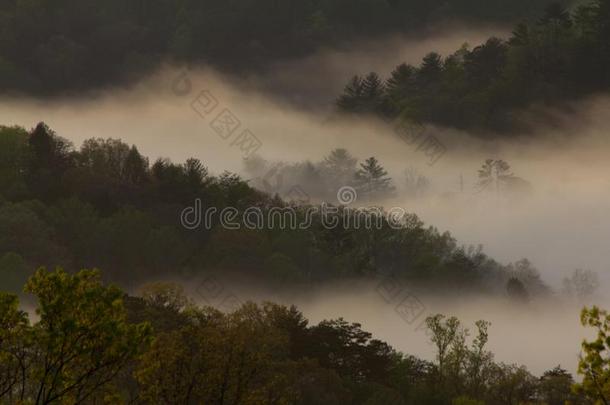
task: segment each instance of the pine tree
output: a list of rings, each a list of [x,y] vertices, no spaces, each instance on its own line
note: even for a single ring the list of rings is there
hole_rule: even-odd
[[[525,23],[519,23],[513,31],[512,36],[509,40],[509,44],[512,46],[527,46],[530,42],[530,30],[529,26]]]
[[[369,107],[369,108],[373,108],[380,103],[385,91],[384,85],[382,81],[379,77],[376,72],[370,72],[365,78],[362,83],[363,87],[363,96]]]
[[[383,103],[385,92],[385,85],[376,73],[372,72],[363,78],[359,76],[354,76],[346,86],[343,93],[336,102],[339,109],[348,112],[380,112]]]
[[[345,87],[343,94],[339,97],[337,101],[337,105],[339,109],[345,112],[358,112],[361,110],[363,94],[364,91],[362,78],[357,75],[351,79]]]
[[[442,72],[442,62],[441,57],[438,53],[432,52],[423,57],[423,62],[417,73],[418,83],[421,85],[428,85],[438,80]]]
[[[403,95],[407,92],[412,88],[413,80],[415,73],[415,69],[413,66],[409,65],[403,63],[395,68],[391,73],[391,77],[387,80],[385,85],[388,95],[393,96],[399,96]]]
[[[405,64],[401,64],[393,70],[390,77],[385,83],[386,99],[384,106],[386,113],[392,116],[399,114],[402,109],[401,102],[406,99],[414,93],[415,93],[415,78],[416,70],[413,66]]]
[[[478,176],[479,178],[478,185],[481,191],[487,189],[493,188],[496,192],[500,192],[502,186],[506,186],[509,182],[515,178],[514,174],[510,171],[510,166],[507,162],[500,160],[487,159],[478,171]]]
[[[394,192],[395,188],[392,184],[392,179],[388,175],[387,171],[381,166],[375,157],[370,157],[364,163],[360,164],[360,169],[356,172],[355,181],[356,187],[359,194],[363,194],[368,196],[368,198],[375,197],[382,198],[391,196]]]
[[[330,188],[333,189],[351,184],[356,171],[357,161],[346,149],[339,148],[331,151],[331,152],[324,160],[322,164],[327,182],[330,183]]]
[[[149,164],[147,159],[143,157],[135,146],[132,146],[129,151],[126,157],[124,162],[124,166],[122,176],[125,180],[134,184],[137,184],[145,181],[148,176],[147,172]]]
[[[544,26],[553,25],[557,27],[567,28],[571,27],[572,23],[571,17],[569,11],[559,3],[555,2],[550,4],[546,7],[544,16],[539,19],[538,24]]]

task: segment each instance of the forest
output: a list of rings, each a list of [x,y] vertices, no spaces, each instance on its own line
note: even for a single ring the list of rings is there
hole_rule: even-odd
[[[527,259],[504,265],[492,259],[477,246],[461,246],[450,234],[425,225],[415,214],[407,213],[398,226],[391,226],[381,212],[381,226],[371,229],[355,226],[355,222],[333,228],[325,227],[320,220],[303,229],[293,229],[278,222],[255,229],[228,229],[216,219],[210,226],[187,229],[181,222],[181,212],[199,199],[206,205],[219,208],[234,207],[240,214],[252,206],[267,212],[274,208],[290,207],[301,217],[314,203],[290,202],[255,188],[235,174],[226,172],[216,176],[210,174],[202,162],[192,158],[180,165],[161,158],[152,163],[132,146],[115,139],[88,139],[78,149],[41,122],[31,131],[18,127],[0,127],[0,253],[0,281],[17,292],[33,270],[41,266],[77,271],[82,268],[100,268],[106,280],[132,286],[154,278],[175,276],[194,278],[219,267],[227,274],[249,275],[264,281],[288,286],[313,285],[333,280],[393,276],[439,291],[451,284],[453,291],[474,291],[489,294],[504,294],[510,281],[517,284],[517,296],[543,296],[550,292],[536,269]],[[393,191],[392,179],[374,157],[360,164],[345,150],[330,152],[321,168],[310,167],[319,174],[309,179],[310,183],[324,184],[319,179],[325,178],[327,189],[320,190],[319,197],[333,204],[332,195],[340,185],[351,184],[365,196],[380,199]],[[481,181],[488,181],[488,162],[482,166]],[[256,166],[259,159],[245,163]],[[338,211],[345,208],[335,201]]]
[[[610,405],[610,301],[608,297],[610,173],[607,113],[610,108],[610,0],[0,0],[0,405],[58,404],[381,405]],[[434,157],[419,142],[423,138],[435,141]],[[250,134],[257,147],[246,151],[241,143]]]
[[[557,3],[550,4],[538,19],[518,23],[508,39],[490,38],[484,43],[473,48],[466,44],[454,53],[444,57],[433,51],[425,56],[420,66],[401,64],[394,69],[385,81],[375,71],[364,76],[356,75],[349,82],[337,101],[338,110],[351,114],[375,114],[387,119],[398,119],[429,123],[463,129],[488,137],[500,133],[509,134],[530,129],[532,118],[523,111],[536,106],[559,106],[570,112],[569,103],[583,97],[606,92],[610,89],[610,2],[606,0],[593,0],[570,10]]]
[[[152,282],[143,287],[138,296],[125,295],[119,288],[102,284],[98,271],[83,270],[71,275],[59,268],[52,272],[41,267],[25,284],[24,291],[35,296],[37,321],[31,321],[27,313],[19,309],[17,295],[0,292],[0,402],[47,404],[53,403],[198,404],[411,404],[492,405],[535,404],[555,405],[572,404],[604,404],[610,399],[610,368],[605,354],[609,350],[610,314],[596,307],[582,309],[582,324],[597,332],[597,338],[583,342],[583,353],[579,365],[582,381],[576,384],[571,374],[557,365],[537,378],[522,366],[497,362],[487,346],[491,324],[483,320],[477,321],[473,329],[456,318],[437,314],[426,318],[426,333],[436,353],[434,362],[396,351],[386,343],[376,339],[358,324],[341,318],[311,324],[297,308],[268,303],[258,304],[249,302],[229,313],[195,305],[177,284]]]
[[[180,211],[197,198],[222,206],[271,208],[277,206],[306,207],[257,190],[233,173],[212,176],[201,162],[193,158],[180,165],[161,158],[152,164],[135,147],[113,139],[89,139],[78,149],[41,122],[35,128],[5,127],[0,128],[1,153],[0,258],[0,324],[0,403],[276,404],[440,404],[463,405],[492,404],[597,404],[609,397],[610,367],[603,353],[609,346],[610,315],[595,306],[582,310],[582,324],[599,331],[598,340],[584,341],[578,380],[558,364],[550,364],[545,374],[536,377],[524,366],[496,361],[487,346],[490,323],[482,319],[471,326],[450,315],[430,314],[422,325],[437,357],[432,362],[398,351],[346,318],[327,319],[313,325],[297,307],[265,302],[235,302],[221,310],[199,304],[186,294],[180,283],[150,280],[182,277],[186,280],[200,280],[220,267],[224,273],[249,274],[281,289],[302,288],[338,279],[390,276],[440,292],[449,288],[456,294],[478,293],[507,297],[527,311],[529,301],[550,297],[552,293],[528,259],[504,266],[475,248],[459,246],[449,233],[439,233],[410,214],[399,229],[384,224],[380,229],[325,228],[317,225],[303,230],[276,228],[226,230],[219,222],[209,228],[185,229],[180,222]],[[391,180],[379,161],[369,159],[359,164],[344,150],[334,150],[319,167],[330,188],[343,183],[352,171],[354,187],[367,172],[374,180],[366,190],[380,198],[393,191]],[[584,296],[596,287],[596,280],[578,270],[565,286]],[[479,172],[482,183],[488,182],[487,172],[506,163],[489,160]],[[130,286],[129,294],[115,285]]]
[[[413,33],[429,24],[452,20],[507,23],[512,22],[543,9],[549,0],[467,0],[430,1],[406,0],[258,0],[202,1],[180,0],[88,0],[34,1],[0,0],[0,92],[39,95],[77,94],[84,90],[129,84],[167,62],[182,63],[205,63],[235,72],[263,69],[275,60],[305,55],[322,46],[340,46],[363,38],[395,33]]]

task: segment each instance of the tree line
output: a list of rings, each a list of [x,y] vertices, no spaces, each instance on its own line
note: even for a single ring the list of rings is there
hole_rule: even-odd
[[[270,194],[277,194],[285,199],[300,202],[320,201],[333,202],[340,201],[338,194],[344,187],[353,188],[353,206],[361,206],[396,201],[397,197],[406,200],[413,200],[432,195],[432,183],[430,179],[411,166],[403,170],[401,178],[391,177],[381,161],[372,156],[360,161],[345,148],[337,148],[332,150],[320,161],[307,160],[299,162],[269,161],[256,154],[244,159],[244,168],[249,184]],[[477,194],[488,192],[510,196],[526,196],[532,193],[533,187],[528,181],[514,174],[509,163],[501,159],[486,159],[476,173],[476,181],[471,185],[465,185],[464,176],[460,176],[459,191]]]
[[[418,68],[404,63],[394,69],[387,80],[382,80],[376,72],[352,78],[337,101],[338,110],[349,113],[379,115],[386,118],[425,122],[472,130],[483,135],[528,129],[527,118],[518,113],[534,104],[545,106],[557,106],[588,95],[607,92],[610,85],[610,48],[607,41],[610,36],[610,0],[593,0],[570,10],[557,3],[550,4],[540,18],[519,23],[508,40],[493,37],[472,49],[466,44],[450,56],[444,57],[435,52],[427,54]]]
[[[241,213],[253,206],[266,212],[274,208],[291,208],[302,218],[307,214],[309,205],[285,202],[278,196],[259,191],[235,174],[223,173],[214,177],[198,159],[189,159],[180,165],[161,158],[151,164],[135,147],[114,139],[88,139],[78,150],[42,123],[30,131],[17,127],[0,127],[0,281],[16,292],[35,268],[61,266],[70,272],[84,268],[101,268],[106,279],[128,286],[168,275],[189,278],[217,268],[227,274],[247,274],[266,283],[282,283],[286,286],[313,285],[334,279],[366,278],[390,275],[437,290],[450,284],[452,291],[471,291],[505,294],[508,281],[513,279],[533,297],[550,292],[533,264],[526,260],[504,266],[487,256],[480,248],[460,246],[450,234],[425,225],[413,214],[406,214],[398,227],[391,225],[382,215],[381,226],[370,229],[354,226],[356,220],[330,230],[317,219],[306,229],[287,229],[278,223],[258,229],[225,229],[216,218],[209,228],[187,229],[180,224],[181,212],[199,199],[208,207],[234,207]],[[345,174],[339,165],[330,177],[340,178]],[[346,211],[346,215],[357,216],[357,211]],[[360,170],[366,173],[368,164],[364,163]],[[368,179],[363,185],[368,188],[371,183]]]
[[[205,1],[182,0],[87,0],[35,1],[0,0],[0,92],[21,92],[40,95],[52,95],[132,82],[160,65],[161,61],[210,64],[226,71],[240,71],[262,69],[277,59],[304,55],[322,46],[337,46],[348,40],[390,33],[415,31],[434,21],[449,19],[465,19],[471,21],[513,21],[540,9],[548,0],[518,0],[507,2],[502,0],[438,1],[422,2],[418,0],[258,0]]]
[[[475,323],[473,333],[456,318],[438,314],[426,318],[426,333],[435,350],[435,360],[427,361],[398,351],[361,328],[360,324],[338,318],[311,324],[297,308],[269,303],[258,304],[249,302],[229,313],[195,305],[177,284],[159,282],[146,285],[137,296],[125,295],[118,287],[103,285],[98,271],[83,270],[71,275],[59,268],[52,272],[41,267],[26,283],[25,292],[33,294],[37,320],[21,309],[16,295],[0,292],[0,402],[14,404],[88,403],[95,404],[261,404],[472,405],[515,405],[520,404],[553,405],[604,404],[610,399],[609,341],[610,315],[597,307],[582,309],[582,324],[593,328],[598,336],[583,342],[579,371],[583,378],[578,384],[565,369],[557,366],[536,377],[523,366],[498,362],[487,348],[490,323],[480,320]]]
[[[379,160],[373,156],[360,162],[347,150],[343,148],[336,148],[331,151],[319,162],[308,161],[293,163],[267,161],[257,154],[244,159],[244,167],[246,174],[251,177],[250,184],[262,190],[299,201],[319,200],[330,202],[337,201],[337,193],[343,187],[352,187],[356,193],[354,204],[358,201],[361,205],[375,201],[381,201],[396,195],[396,183],[390,176]],[[426,188],[427,180],[412,168],[411,178],[406,178],[405,185],[415,194]],[[291,194],[295,187],[299,189],[300,193]],[[412,180],[414,184],[407,184]]]

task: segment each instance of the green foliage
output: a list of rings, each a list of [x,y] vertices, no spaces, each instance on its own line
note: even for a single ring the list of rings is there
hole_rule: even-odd
[[[0,141],[12,148],[0,161],[0,173],[6,173],[5,184],[21,184],[19,193],[8,193],[0,201],[0,279],[15,291],[35,267],[59,265],[71,271],[88,267],[102,268],[108,281],[130,284],[177,274],[192,277],[213,269],[241,273],[247,270],[265,281],[288,283],[309,283],[341,278],[360,277],[384,273],[440,287],[446,284],[479,290],[494,286],[501,291],[512,267],[502,266],[481,253],[458,248],[450,234],[428,228],[414,215],[405,216],[401,227],[390,226],[382,210],[356,211],[338,207],[350,223],[332,229],[322,226],[320,213],[312,215],[307,204],[290,205],[279,199],[258,191],[232,173],[211,176],[201,161],[192,158],[180,165],[163,158],[150,165],[135,147],[113,139],[86,140],[78,151],[42,123],[29,132],[19,128],[0,128]],[[336,201],[338,188],[349,185],[358,189],[360,202],[391,196],[395,187],[382,164],[373,157],[360,164],[347,150],[335,149],[321,162],[307,162],[283,166],[276,172],[286,183],[316,185],[321,196]],[[214,217],[208,227],[189,231],[180,226],[180,212],[193,204],[196,198],[202,200],[205,207],[216,207],[219,212],[226,207],[236,207],[240,214],[250,207],[258,207],[266,214],[272,209],[293,209],[302,224],[309,214],[311,226],[306,229],[291,229],[267,223],[260,229],[225,230]],[[247,164],[260,178],[268,171],[267,162],[254,159]],[[367,230],[366,221],[380,225]]]
[[[603,403],[606,392],[597,390],[607,372],[603,357],[608,319],[607,313],[596,308],[583,310],[583,323],[597,327],[601,333],[597,342],[585,342],[581,370],[586,376],[574,393],[570,392],[572,376],[558,366],[537,379],[523,367],[493,362],[493,356],[487,349],[489,322],[476,321],[477,334],[468,345],[469,332],[457,318],[438,314],[427,319],[430,339],[438,350],[436,362],[431,363],[397,352],[386,343],[375,339],[358,324],[339,319],[325,320],[312,326],[297,308],[268,303],[260,305],[249,303],[226,313],[207,307],[197,307],[184,294],[182,286],[159,281],[143,288],[140,297],[125,296],[118,288],[101,285],[98,272],[86,270],[70,275],[60,269],[53,272],[40,269],[27,282],[25,290],[36,295],[38,320],[32,325],[15,295],[0,293],[0,401],[10,403],[140,403],[170,404],[185,403],[286,404],[308,405],[321,404],[430,404],[453,405],[572,404]]]
[[[477,400],[472,399],[466,396],[460,396],[460,397],[453,399],[451,405],[483,405],[486,403],[485,402]]]
[[[430,340],[435,345],[437,362],[432,374],[438,397],[452,404],[477,404],[482,403],[499,404],[505,402],[511,404],[515,397],[511,394],[506,397],[493,390],[499,390],[502,384],[508,385],[507,389],[516,390],[515,385],[519,379],[518,372],[501,364],[494,363],[492,353],[487,350],[489,322],[480,320],[475,323],[477,333],[468,346],[469,330],[463,327],[458,319],[454,317],[447,318],[443,315],[437,314],[426,319]],[[518,401],[529,399],[525,394],[519,394]],[[501,385],[498,378],[515,379],[507,381],[502,380]]]
[[[570,102],[574,99],[610,89],[610,47],[606,46],[610,23],[608,0],[592,0],[569,11],[557,2],[550,3],[536,22],[521,22],[515,28],[511,37],[506,41],[493,37],[471,50],[465,47],[444,58],[433,52],[424,57],[419,68],[401,64],[392,72],[385,85],[375,92],[375,105],[383,105],[384,109],[371,108],[370,97],[364,90],[364,80],[357,77],[350,82],[338,100],[339,110],[347,112],[380,112],[392,118],[423,121],[472,130],[486,136],[492,133],[500,133],[517,129],[527,129],[527,122],[519,118],[514,111],[525,108],[534,103],[551,104]],[[370,77],[378,77],[371,72]]]
[[[6,203],[0,206],[0,252],[7,253],[11,252],[16,254],[27,260],[28,263],[31,267],[43,265],[49,259],[55,260],[59,259],[59,251],[53,240],[50,227],[36,211],[34,207],[26,203]]]
[[[52,272],[40,268],[27,282],[24,291],[35,295],[37,299],[37,322],[30,325],[26,314],[17,309],[18,303],[16,297],[2,293],[0,297],[0,321],[2,325],[0,339],[0,371],[2,375],[0,399],[5,399],[12,403],[78,403],[112,391],[115,377],[146,347],[150,331],[146,324],[129,324],[122,302],[123,293],[117,287],[107,287],[101,284],[98,271],[83,270],[72,276],[60,269]]]
[[[25,159],[21,170],[11,170],[14,160],[4,159],[10,184],[23,184],[22,193],[0,201],[0,279],[15,292],[33,268],[58,265],[71,271],[89,267],[102,268],[107,280],[131,285],[178,274],[187,277],[196,277],[204,272],[221,270],[238,274],[247,272],[266,282],[307,285],[328,280],[390,274],[439,289],[447,285],[472,290],[503,291],[510,276],[521,278],[533,296],[544,293],[545,287],[533,265],[523,261],[506,267],[499,264],[478,249],[458,247],[452,235],[427,227],[413,214],[406,215],[400,224],[390,224],[386,213],[377,208],[358,210],[338,207],[339,213],[349,220],[333,229],[323,226],[319,208],[303,204],[291,204],[257,190],[232,173],[211,176],[200,161],[192,158],[180,165],[162,158],[149,167],[147,158],[139,154],[136,148],[117,140],[88,139],[78,151],[42,123],[29,133],[17,128],[0,129],[0,140],[20,137]],[[338,188],[349,184],[358,189],[360,205],[393,195],[394,186],[382,164],[373,157],[360,164],[346,150],[336,149],[321,162],[286,165],[277,172],[289,184],[316,184],[322,197],[336,200]],[[263,223],[260,229],[224,229],[216,217],[199,229],[187,230],[181,226],[180,212],[193,204],[196,198],[203,202],[203,208],[214,207],[220,212],[226,207],[235,207],[240,215],[253,206],[259,208],[265,217],[271,209],[294,210],[299,224],[310,223],[308,229],[287,229],[278,223]],[[252,160],[250,166],[266,172],[266,162]],[[53,179],[42,184],[37,180],[39,174]]]
[[[583,402],[580,397],[572,393],[572,388],[574,381],[571,374],[559,366],[547,371],[546,371],[540,379],[539,390],[543,398],[548,405],[563,405],[567,403],[575,405]]]
[[[25,397],[26,381],[26,374],[30,363],[28,350],[32,344],[30,327],[27,314],[18,308],[19,302],[16,296],[2,292],[0,295],[0,399],[6,398],[17,401]]]
[[[434,344],[437,350],[436,357],[438,364],[438,374],[439,380],[443,380],[446,376],[446,368],[451,346],[457,343],[459,344],[465,333],[461,328],[459,321],[455,316],[445,320],[443,314],[438,314],[426,319],[426,324],[431,334],[431,340]]]
[[[0,284],[3,286],[4,290],[14,293],[18,293],[26,281],[29,275],[28,267],[21,256],[13,252],[9,252],[0,257]]]
[[[158,65],[160,60],[203,61],[224,67],[231,66],[236,70],[264,65],[278,58],[304,55],[322,46],[340,45],[344,40],[387,33],[416,31],[430,23],[457,18],[484,21],[512,21],[542,7],[548,0],[506,2],[502,0],[429,2],[424,4],[417,0],[331,0],[317,1],[309,0],[277,2],[272,0],[196,1],[168,0],[108,0],[103,3],[91,0],[66,0],[59,2],[7,0],[0,3],[0,90],[49,94],[126,82],[146,73]]]
[[[23,174],[27,166],[29,159],[29,151],[27,143],[28,137],[28,133],[23,128],[15,127],[6,128],[0,125],[0,188],[2,195],[9,199],[23,197],[26,193],[27,188]]]
[[[507,405],[533,402],[536,396],[538,381],[524,366],[508,365],[502,363],[494,365],[491,369],[488,377],[490,382],[490,388],[488,393],[489,403],[503,405]]]
[[[190,301],[186,296],[183,287],[179,284],[164,282],[151,282],[140,288],[140,295],[146,304],[147,306],[169,311],[175,313],[182,311],[191,305]]]
[[[594,340],[589,341],[585,340],[582,344],[582,354],[579,363],[578,371],[583,377],[582,382],[575,385],[575,392],[583,394],[595,404],[608,404],[610,401],[610,358],[608,355],[610,348],[610,316],[606,310],[602,310],[595,306],[591,308],[584,308],[581,314],[581,321],[584,326],[588,326],[594,328],[597,334]]]
[[[395,190],[394,186],[392,184],[387,172],[379,163],[375,157],[370,157],[365,162],[360,164],[360,168],[355,175],[355,183],[357,191],[362,195],[369,198],[382,198],[391,196]]]
[[[290,373],[282,374],[291,364],[285,362],[286,338],[265,323],[263,310],[253,305],[246,305],[230,315],[201,313],[201,323],[186,326],[175,332],[158,336],[150,351],[144,356],[137,372],[138,379],[143,388],[143,397],[154,403],[221,403],[225,402],[259,404],[272,403],[290,403],[295,395],[289,383]],[[185,376],[178,381],[174,380],[177,375]]]
[[[271,278],[280,282],[292,282],[301,280],[305,278],[297,265],[293,262],[291,258],[281,253],[274,253],[265,260],[264,265],[265,269],[270,272]]]

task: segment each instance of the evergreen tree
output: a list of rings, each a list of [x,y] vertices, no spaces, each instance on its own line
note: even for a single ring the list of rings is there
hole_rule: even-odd
[[[45,124],[41,122],[36,127],[31,133],[28,140],[28,144],[30,151],[30,159],[26,173],[27,180],[31,189],[38,193],[45,199],[53,199],[59,197],[61,193],[61,180],[63,175],[72,164],[72,144],[68,141],[58,136]]]
[[[399,113],[403,108],[404,100],[411,96],[415,91],[415,82],[416,70],[413,66],[405,64],[401,64],[392,71],[390,78],[385,82],[386,96],[386,101],[384,105],[385,110],[384,111],[386,114],[395,115]]]
[[[337,101],[338,109],[348,112],[358,112],[362,113],[369,112],[377,113],[381,111],[382,104],[384,99],[385,90],[383,82],[376,73],[372,72],[363,78],[359,76],[354,76],[346,86],[343,93]]]
[[[507,162],[500,160],[487,159],[478,172],[479,181],[478,184],[480,190],[491,189],[495,190],[496,192],[500,192],[502,186],[506,186],[509,181],[515,177],[510,170],[510,166]]]
[[[334,189],[351,184],[357,167],[357,159],[352,156],[346,149],[339,148],[331,151],[331,152],[323,161],[322,165],[331,189]]]
[[[395,96],[405,95],[412,89],[414,76],[416,71],[414,67],[403,63],[395,68],[391,73],[390,78],[387,80],[385,85],[387,93],[390,97]]]
[[[124,166],[124,172],[123,176],[125,180],[134,184],[138,184],[146,180],[148,176],[148,160],[141,155],[136,147],[132,146],[129,151],[125,159]]]
[[[464,65],[468,81],[471,86],[482,87],[489,85],[493,80],[497,80],[500,76],[506,62],[507,47],[503,41],[497,38],[491,38],[482,45],[475,48],[469,53],[465,57]]]
[[[439,80],[442,72],[442,61],[441,57],[438,53],[432,52],[423,57],[423,62],[421,66],[417,72],[417,80],[419,85],[424,87],[434,83]]]
[[[345,87],[343,94],[339,97],[337,101],[337,105],[339,109],[345,112],[360,112],[362,109],[362,103],[364,91],[363,82],[361,76],[355,75],[349,82]]]
[[[543,26],[552,25],[563,28],[569,28],[572,26],[572,22],[571,17],[569,11],[558,2],[555,2],[550,4],[546,7],[544,15],[539,19],[538,24]]]
[[[509,40],[509,44],[513,46],[524,46],[530,44],[530,29],[528,24],[524,23],[519,23],[512,32],[512,36]]]
[[[363,95],[365,110],[369,112],[380,112],[385,92],[385,88],[383,82],[375,72],[370,72],[364,79],[362,83],[363,85]]]
[[[371,198],[375,197],[382,198],[391,196],[394,192],[395,188],[392,184],[392,179],[388,175],[387,171],[381,166],[375,157],[370,157],[365,162],[360,164],[360,169],[356,172],[355,181],[356,187],[358,192]]]

